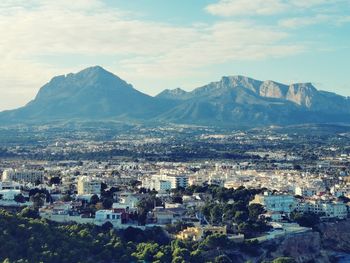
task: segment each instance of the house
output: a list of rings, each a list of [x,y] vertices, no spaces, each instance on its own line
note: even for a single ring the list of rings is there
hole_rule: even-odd
[[[177,221],[180,221],[182,217],[186,212],[187,210],[183,208],[171,208],[155,207],[151,213],[150,215],[150,219],[154,221],[154,223],[161,225],[171,224]]]
[[[95,216],[95,224],[98,225],[102,225],[107,222],[109,222],[114,226],[112,227],[117,227],[121,225],[122,223],[122,213],[116,211],[112,209],[110,210],[100,210],[96,211]]]

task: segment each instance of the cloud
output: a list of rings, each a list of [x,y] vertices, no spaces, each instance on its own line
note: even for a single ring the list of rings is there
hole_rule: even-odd
[[[314,25],[329,21],[331,17],[328,15],[315,15],[317,16],[301,17],[295,17],[281,20],[280,22],[279,20],[279,25],[289,28],[298,28],[300,27]]]
[[[217,3],[209,5],[204,9],[211,14],[215,15],[227,17],[231,16],[252,15],[269,15],[273,14],[278,13],[286,9],[286,4],[279,0],[221,0]]]
[[[224,17],[237,16],[275,15],[275,14],[297,12],[302,12],[308,9],[322,6],[335,4],[339,2],[344,2],[344,0],[336,0],[332,1],[326,0],[220,0],[216,3],[206,6],[205,10],[210,14]]]
[[[350,23],[350,16],[329,15],[323,14],[318,14],[318,15],[303,17],[295,17],[291,18],[283,19],[279,21],[279,25],[283,27],[294,29],[300,28],[302,27],[316,25],[326,23],[330,25],[339,26],[341,26],[347,23]]]
[[[247,22],[220,22],[196,31],[196,37],[190,41],[183,41],[182,44],[172,48],[156,57],[148,59],[141,57],[122,60],[123,67],[127,68],[133,72],[138,69],[142,69],[139,73],[146,76],[154,76],[161,68],[162,76],[170,77],[183,74],[190,74],[194,70],[203,68],[205,66],[219,64],[234,61],[256,60],[275,57],[282,57],[299,53],[304,51],[304,47],[300,45],[283,43],[282,41],[288,38],[288,34],[272,28],[254,25]]]
[[[83,63],[79,62],[72,62],[66,66],[44,58],[52,56],[66,58],[78,56],[83,57],[108,57],[115,72],[136,79],[152,78],[157,79],[177,79],[196,73],[205,67],[234,61],[253,60],[275,57],[289,56],[304,51],[304,46],[288,42],[289,35],[279,28],[261,25],[257,25],[253,22],[245,21],[236,21],[216,22],[209,24],[204,23],[185,26],[180,26],[164,23],[140,20],[122,10],[113,9],[97,0],[57,1],[29,0],[2,0],[0,6],[0,55],[2,59],[0,66],[0,91],[2,95],[2,101],[6,101],[0,107],[18,106],[18,101],[22,102],[33,97],[37,89],[54,75],[80,69]],[[12,100],[17,93],[19,100]]]

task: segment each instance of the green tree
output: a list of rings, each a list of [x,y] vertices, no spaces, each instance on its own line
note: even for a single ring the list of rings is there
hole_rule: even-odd
[[[103,198],[102,204],[104,209],[111,209],[113,205],[113,200],[109,198],[105,198],[104,200]]]
[[[221,256],[216,257],[214,261],[214,263],[232,263],[232,262],[229,257],[228,257],[225,255],[219,255]]]
[[[46,198],[45,194],[41,193],[36,193],[35,195],[31,197],[31,201],[33,202],[33,206],[36,210],[37,209],[43,206]]]
[[[99,202],[99,197],[95,194],[91,196],[90,200],[90,204],[95,205]]]
[[[173,258],[175,258],[179,257],[186,261],[187,262],[189,261],[190,257],[190,251],[186,248],[176,248],[173,252]]]
[[[14,197],[14,201],[18,203],[24,203],[25,201],[25,199],[23,195],[21,194],[16,195]]]
[[[292,220],[296,221],[300,226],[307,227],[311,227],[311,228],[317,225],[320,221],[320,219],[318,215],[311,213],[303,213],[305,214],[297,213],[293,213],[291,216]]]
[[[26,207],[21,210],[21,211],[18,215],[21,217],[28,218],[32,218],[34,219],[39,218],[39,214],[38,211],[29,207]]]
[[[71,196],[68,194],[65,195],[61,197],[61,201],[65,202],[69,202],[73,200]]]
[[[257,220],[259,215],[263,214],[265,211],[264,207],[260,204],[252,204],[248,206],[249,216],[250,220],[256,221]]]
[[[237,224],[240,224],[248,220],[248,214],[244,211],[238,211],[235,213],[234,220]]]
[[[219,205],[215,205],[210,211],[210,220],[212,224],[217,224],[221,222],[222,218],[223,212],[220,206]]]
[[[217,248],[221,248],[223,249],[228,247],[231,245],[226,235],[220,234],[213,234],[206,237],[204,241],[203,239],[202,245],[203,245],[209,249]]]
[[[274,263],[296,263],[296,262],[293,258],[287,257],[282,257],[275,259],[271,262]]]

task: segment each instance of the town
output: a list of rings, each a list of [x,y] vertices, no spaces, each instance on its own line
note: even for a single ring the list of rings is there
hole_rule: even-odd
[[[2,209],[28,214],[33,213],[46,220],[63,223],[93,224],[104,228],[125,229],[136,228],[142,230],[159,226],[174,239],[199,241],[211,234],[225,235],[234,243],[274,240],[283,236],[311,232],[313,227],[321,222],[337,222],[348,218],[350,211],[350,147],[347,143],[350,133],[342,131],[336,137],[325,134],[305,134],[299,131],[288,132],[269,129],[258,131],[239,131],[221,133],[212,129],[192,129],[188,127],[167,127],[146,132],[141,128],[112,136],[107,140],[97,139],[87,132],[84,139],[66,138],[58,132],[44,139],[16,144],[10,141],[2,141],[0,204]],[[184,160],[178,160],[179,149],[183,150]],[[182,138],[184,131],[187,135],[186,141]],[[100,136],[106,138],[105,131]],[[101,130],[92,135],[97,136]]]

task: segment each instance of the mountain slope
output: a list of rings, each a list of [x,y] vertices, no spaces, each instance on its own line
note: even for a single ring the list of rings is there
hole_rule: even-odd
[[[175,88],[177,89],[169,90],[171,89],[166,89],[157,95],[156,97],[161,99],[178,100],[182,100],[187,99],[188,92],[180,88]]]
[[[289,86],[271,81],[260,81],[242,76],[233,76],[229,77],[223,77],[220,81],[211,83],[186,94],[187,99],[183,100],[183,96],[181,96],[183,102],[161,115],[161,119],[177,122],[210,124],[241,125],[291,124],[315,122],[350,122],[350,99],[346,98],[333,93],[319,91],[309,83],[293,84]]]
[[[57,120],[82,119],[134,118],[147,118],[154,117],[160,111],[168,109],[171,105],[161,100],[152,97],[136,90],[132,86],[113,74],[98,66],[83,70],[76,74],[71,74],[54,77],[51,81],[42,87],[33,101],[30,102],[25,106],[19,109],[2,113],[0,118],[16,120],[34,121],[38,120],[43,121]]]
[[[318,90],[310,83],[301,83],[286,85],[272,81],[261,81],[242,76],[226,76],[220,80],[187,92],[179,88],[172,90],[166,90],[154,97],[145,94],[138,91],[122,79],[98,66],[88,68],[77,73],[59,76],[55,77],[41,88],[34,100],[21,108],[0,113],[0,123],[4,124],[29,122],[33,123],[78,120],[91,120],[95,121],[110,120],[135,120],[145,122],[168,122],[194,124],[235,126],[246,125],[250,126],[275,124],[282,125],[309,123],[336,122],[345,122],[350,123],[350,99],[333,93]]]

